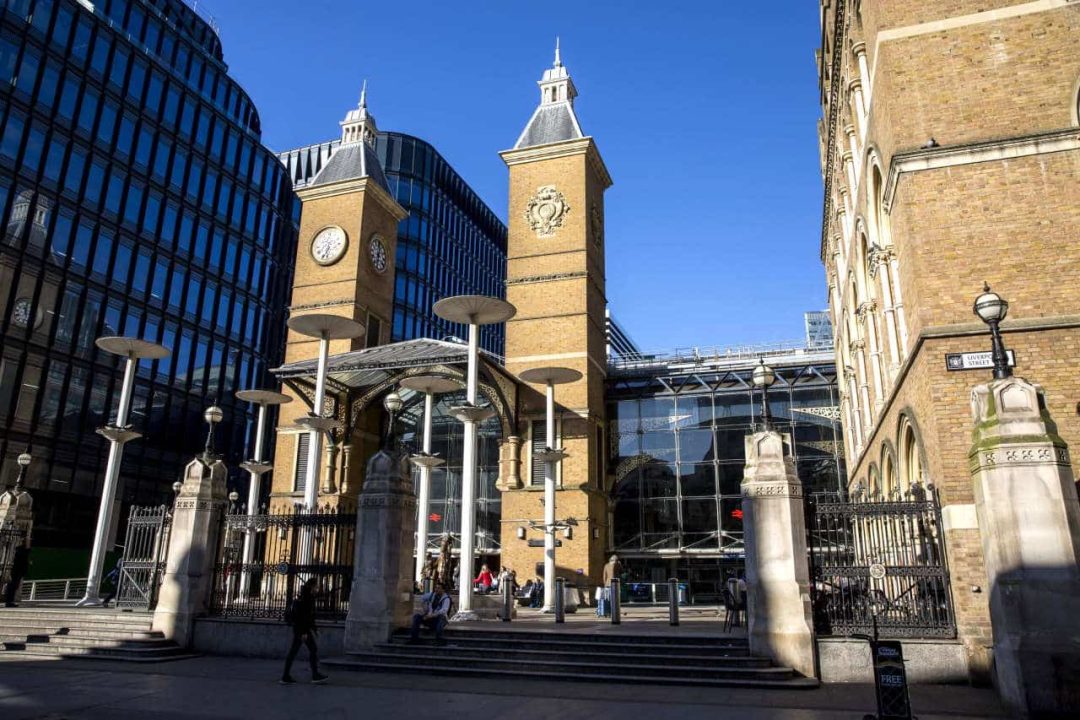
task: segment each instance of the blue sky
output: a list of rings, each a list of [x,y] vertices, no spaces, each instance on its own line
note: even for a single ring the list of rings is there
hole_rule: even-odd
[[[819,258],[821,186],[815,127],[819,111],[814,51],[820,41],[816,2],[748,3],[719,0],[656,2],[594,0],[551,4],[502,1],[215,0],[201,4],[217,18],[229,69],[251,95],[260,112],[266,145],[277,151],[338,137],[338,121],[357,102],[361,81],[368,79],[369,106],[381,129],[411,133],[432,143],[505,221],[507,172],[497,152],[512,146],[539,99],[536,81],[552,60],[555,35],[561,36],[563,59],[580,93],[575,106],[584,131],[596,140],[615,182],[606,199],[608,300],[614,314],[644,350],[656,350],[802,338],[802,311],[825,307],[824,273]]]

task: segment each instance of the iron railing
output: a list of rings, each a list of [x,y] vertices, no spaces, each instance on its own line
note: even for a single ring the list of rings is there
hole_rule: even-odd
[[[153,609],[156,604],[159,589],[164,576],[172,522],[172,510],[166,505],[140,507],[135,505],[130,509],[120,572],[117,582],[116,606],[120,608],[139,609]]]
[[[822,635],[842,636],[873,633],[875,626],[882,637],[954,637],[956,633],[939,506],[931,496],[926,500],[894,502],[853,502],[824,497],[811,498],[807,505],[807,524],[815,630]]]
[[[298,508],[291,512],[259,515],[231,514],[224,516],[213,583],[210,614],[219,617],[241,617],[255,619],[283,619],[288,602],[298,594],[301,584],[312,577],[318,581],[316,613],[321,620],[342,621],[348,612],[353,572],[356,515],[325,507],[313,512]],[[248,558],[245,563],[245,539],[249,545]]]
[[[28,580],[23,581],[20,591],[20,598],[24,601],[47,602],[63,602],[81,599],[85,593],[88,578],[81,578],[63,578]]]

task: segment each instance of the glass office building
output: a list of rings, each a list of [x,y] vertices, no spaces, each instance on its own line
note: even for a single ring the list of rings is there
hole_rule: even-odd
[[[442,321],[431,312],[432,304],[444,297],[463,294],[479,294],[505,298],[507,227],[429,143],[402,133],[378,132],[375,148],[395,199],[410,213],[399,225],[396,258],[396,281],[391,339],[397,341],[419,338],[467,337],[467,326]],[[304,187],[319,171],[339,145],[337,139],[280,154],[295,188]],[[480,347],[501,357],[506,336],[503,324],[481,327]]]
[[[791,435],[796,468],[807,492],[842,492],[845,475],[834,359],[831,349],[741,349],[737,352],[703,351],[660,358],[610,360],[607,384],[609,430],[614,478],[612,493],[614,519],[613,548],[627,568],[630,581],[665,582],[670,576],[688,580],[696,602],[715,602],[727,572],[741,570],[744,556],[740,485],[745,463],[744,439],[761,416],[760,393],[752,391],[751,375],[760,355],[776,371],[777,381],[768,393],[774,428]]]
[[[233,399],[234,390],[271,384],[267,369],[280,363],[299,207],[282,166],[261,144],[258,114],[244,91],[229,77],[215,28],[179,0],[7,0],[0,11],[0,334],[0,447],[2,482],[12,481],[15,455],[30,447],[34,460],[27,477],[35,503],[35,545],[87,546],[94,526],[108,444],[93,431],[115,418],[122,363],[94,348],[96,337],[121,334],[159,342],[172,350],[170,358],[139,365],[130,422],[143,436],[126,446],[119,495],[121,506],[162,502],[205,437],[204,408],[213,401],[224,408],[226,419],[218,431],[218,446],[233,469],[244,458],[254,419],[250,407]]]

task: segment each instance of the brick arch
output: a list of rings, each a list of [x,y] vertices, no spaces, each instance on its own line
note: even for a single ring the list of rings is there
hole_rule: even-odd
[[[1072,107],[1071,108],[1072,121],[1074,126],[1080,126],[1080,76],[1078,76],[1074,84],[1071,96]]]
[[[896,435],[896,447],[898,451],[897,482],[897,487],[903,497],[910,491],[916,482],[924,487],[929,484],[927,473],[927,459],[921,431],[912,409],[904,407],[899,414],[897,422]],[[917,469],[912,467],[915,463],[919,464]]]

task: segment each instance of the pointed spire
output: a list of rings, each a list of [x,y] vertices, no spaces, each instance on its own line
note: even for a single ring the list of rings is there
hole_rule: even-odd
[[[344,119],[340,124],[342,128],[342,143],[350,143],[364,141],[373,146],[377,130],[374,118],[368,111],[367,107],[366,86],[366,78],[362,85],[359,103],[356,109],[349,111]]]
[[[561,67],[562,63],[560,53],[560,40],[558,35],[556,38],[555,54],[554,67]]]

